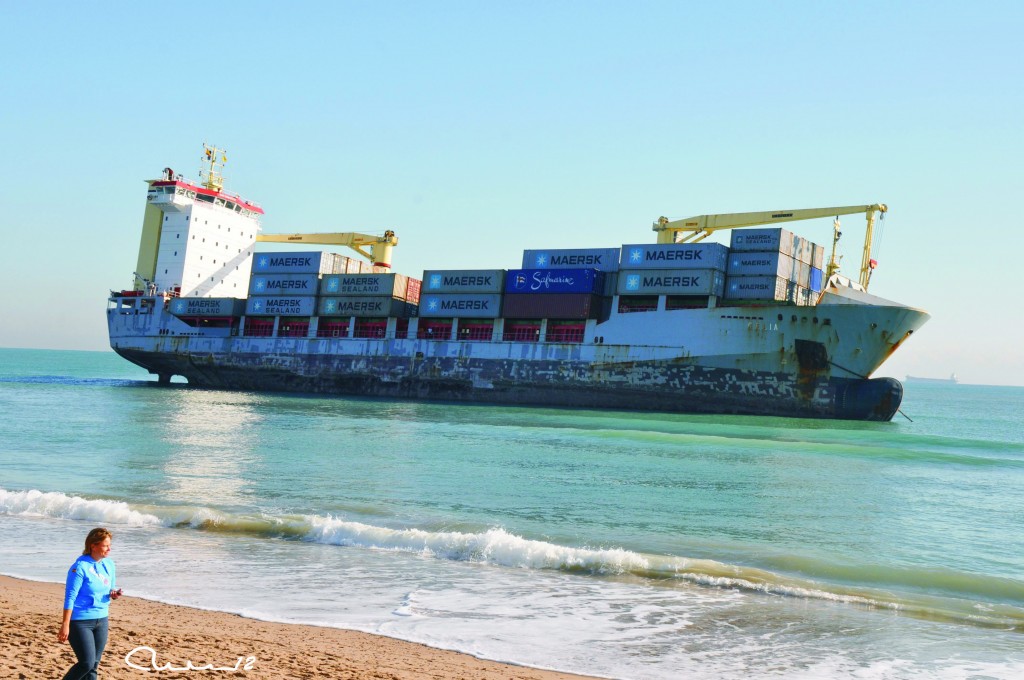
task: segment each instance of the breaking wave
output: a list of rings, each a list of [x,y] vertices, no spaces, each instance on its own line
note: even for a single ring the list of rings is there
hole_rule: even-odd
[[[519,536],[497,526],[479,532],[431,531],[414,528],[392,528],[320,515],[239,515],[204,507],[131,506],[121,500],[89,499],[57,492],[0,490],[0,514],[79,520],[103,524],[200,530],[257,537],[302,540],[329,545],[407,552],[440,559],[480,563],[513,568],[555,570],[592,575],[641,577],[666,585],[688,583],[708,587],[806,599],[815,599],[893,611],[934,620],[955,621],[1024,632],[1024,608],[989,602],[982,606],[972,599],[920,595],[898,596],[882,589],[846,587],[713,560],[649,554],[613,547],[573,547]]]

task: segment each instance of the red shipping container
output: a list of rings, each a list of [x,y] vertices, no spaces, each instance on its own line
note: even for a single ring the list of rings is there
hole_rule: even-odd
[[[502,316],[509,319],[535,319],[546,318],[569,319],[584,319],[597,318],[603,304],[600,296],[584,293],[542,294],[523,293],[525,294],[506,294],[503,301]]]

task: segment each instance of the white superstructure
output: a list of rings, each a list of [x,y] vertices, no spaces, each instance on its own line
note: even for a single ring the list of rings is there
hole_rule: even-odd
[[[254,251],[263,211],[259,206],[236,195],[223,191],[223,183],[215,169],[218,149],[206,148],[206,157],[211,163],[203,183],[190,181],[174,174],[170,168],[165,169],[163,179],[148,180],[147,204],[136,272],[137,276],[136,289],[148,292],[165,291],[184,297],[230,297],[243,298],[247,296]]]

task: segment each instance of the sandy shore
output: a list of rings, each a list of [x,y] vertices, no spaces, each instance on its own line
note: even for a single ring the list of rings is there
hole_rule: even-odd
[[[580,680],[581,676],[550,672],[480,660],[471,656],[364,633],[311,626],[268,623],[229,614],[168,605],[126,596],[111,606],[110,638],[100,666],[100,678],[139,678],[153,675],[131,667],[124,658],[134,649],[144,645],[157,651],[156,664],[184,667],[189,660],[196,666],[205,664],[233,668],[242,656],[240,671],[163,671],[155,677],[247,677],[272,679],[337,678],[351,680],[388,679]],[[60,678],[76,659],[69,645],[56,642],[63,595],[63,585],[27,581],[0,576],[0,677],[26,679]],[[153,668],[153,656],[143,649],[128,657],[134,665]],[[256,657],[249,672],[242,671],[247,657]]]

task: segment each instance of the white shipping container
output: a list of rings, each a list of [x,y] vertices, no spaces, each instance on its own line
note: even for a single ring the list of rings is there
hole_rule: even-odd
[[[813,243],[813,251],[811,263],[811,266],[822,271],[824,268],[824,247]]]

